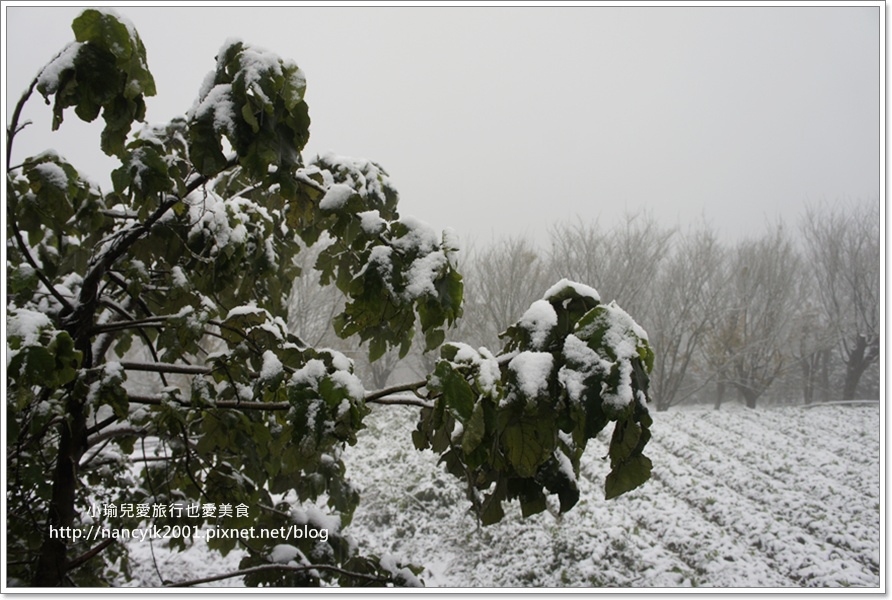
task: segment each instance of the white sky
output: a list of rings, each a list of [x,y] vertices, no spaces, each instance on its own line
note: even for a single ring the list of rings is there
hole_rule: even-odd
[[[421,218],[436,228],[454,227],[465,240],[526,233],[543,239],[548,224],[577,219],[611,225],[625,212],[644,208],[669,225],[706,220],[728,239],[759,232],[778,217],[793,225],[807,202],[881,198],[881,108],[881,2],[862,6],[715,6],[431,7],[217,7],[189,8],[111,4],[137,27],[146,47],[159,95],[148,100],[148,121],[161,122],[189,109],[224,40],[234,36],[295,60],[306,74],[312,127],[307,153],[326,151],[369,158],[385,166],[401,193],[401,213]],[[81,8],[4,4],[7,124],[12,106],[42,65],[74,37],[69,26]],[[17,137],[13,163],[51,146],[102,183],[115,165],[98,152],[99,125],[82,126],[70,111],[60,131],[50,135],[50,110],[36,94],[25,115],[36,122]]]

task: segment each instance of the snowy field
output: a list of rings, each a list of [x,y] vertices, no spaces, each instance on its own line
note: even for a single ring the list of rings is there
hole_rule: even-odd
[[[427,567],[423,577],[427,586],[466,587],[671,587],[692,586],[729,588],[778,587],[876,587],[880,586],[880,411],[876,405],[865,407],[838,406],[750,410],[730,407],[715,411],[701,407],[655,414],[654,433],[647,452],[654,462],[653,478],[639,489],[609,502],[603,499],[602,484],[609,467],[598,452],[606,448],[606,434],[589,444],[580,479],[581,499],[575,508],[560,519],[548,512],[523,520],[517,505],[510,505],[503,523],[480,529],[469,513],[460,483],[438,467],[433,453],[415,451],[410,438],[416,412],[402,407],[377,407],[344,460],[362,492],[362,502],[348,531],[359,541],[364,552],[387,554]],[[144,544],[133,558],[135,580],[126,585],[158,586],[161,578],[178,580],[236,570],[239,558],[236,552],[221,560],[195,548],[183,554],[171,554],[156,546],[157,572]],[[239,580],[225,580],[212,585],[239,586]]]
[[[523,521],[516,505],[500,524],[480,529],[465,511],[467,504],[459,483],[436,466],[434,455],[415,451],[408,436],[414,422],[410,410],[394,419],[396,410],[378,410],[345,461],[363,488],[361,504],[349,531],[378,553],[387,552],[426,566],[425,585],[457,587],[673,587],[682,586],[735,587],[879,587],[880,579],[880,408],[830,406],[810,409],[687,409],[654,414],[653,437],[646,452],[654,462],[653,478],[641,488],[608,502],[603,499],[602,485],[609,466],[598,454],[607,445],[591,442],[583,460],[580,503],[560,519],[547,512]]]

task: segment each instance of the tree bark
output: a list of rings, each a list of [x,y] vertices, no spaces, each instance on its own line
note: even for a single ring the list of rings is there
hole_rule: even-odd
[[[800,360],[802,369],[803,385],[803,397],[805,405],[811,405],[814,401],[815,380],[817,371],[817,362],[820,355],[813,354]]]
[[[68,419],[62,426],[59,444],[59,449],[53,479],[52,492],[44,538],[32,584],[37,587],[57,587],[64,584],[67,571],[67,543],[70,538],[70,529],[74,524],[76,514],[75,505],[75,498],[77,487],[77,467],[86,449],[86,417],[82,403],[73,393],[68,400]]]
[[[726,385],[724,381],[719,380],[717,383],[716,401],[714,405],[714,410],[719,410],[723,402],[726,390]]]
[[[830,369],[830,363],[831,351],[828,349],[824,349],[821,354],[820,378],[821,386],[821,396],[823,402],[830,402],[830,377],[829,373]]]
[[[878,341],[868,342],[866,335],[860,335],[856,338],[854,347],[846,363],[846,374],[843,391],[843,400],[850,400],[855,399],[856,390],[861,377],[869,365],[877,359],[879,354]]]

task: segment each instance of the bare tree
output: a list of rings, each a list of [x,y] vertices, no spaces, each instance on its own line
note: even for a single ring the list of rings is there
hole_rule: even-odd
[[[758,399],[784,370],[790,359],[788,348],[791,340],[792,317],[795,313],[799,300],[797,281],[801,272],[801,261],[783,227],[779,224],[774,231],[754,240],[744,240],[736,246],[731,260],[727,291],[726,307],[717,322],[707,351],[715,353],[713,363],[719,370],[720,384],[728,383],[741,394],[747,407],[755,408]]]
[[[836,340],[833,326],[828,321],[817,300],[815,280],[805,271],[798,282],[800,300],[798,309],[792,317],[790,353],[793,360],[798,365],[804,403],[808,405],[816,401],[818,391],[826,402],[829,389],[829,362]]]
[[[494,241],[480,250],[472,249],[467,251],[463,267],[466,274],[466,283],[464,295],[464,313],[456,328],[456,335],[474,344],[496,349],[501,347],[500,334],[521,315],[553,284],[556,279],[532,242],[525,237],[514,236]]]
[[[674,230],[663,228],[652,215],[646,212],[629,213],[622,224],[606,232],[602,231],[597,222],[589,224],[562,224],[551,229],[551,263],[555,271],[561,276],[590,285],[597,289],[605,303],[615,299],[634,314],[641,324],[645,324],[650,313],[651,297],[650,289],[659,271],[661,263],[668,254]]]
[[[323,286],[320,281],[319,272],[315,270],[314,266],[322,249],[328,244],[324,239],[311,247],[307,248],[299,254],[295,261],[301,270],[301,276],[293,279],[289,301],[289,329],[311,347],[336,345],[341,341],[335,334],[331,324],[333,317],[343,309],[343,298],[334,285]]]
[[[802,226],[810,268],[817,285],[817,298],[828,321],[834,328],[839,351],[846,369],[842,392],[843,399],[853,399],[862,376],[867,368],[878,360],[880,351],[880,246],[879,211],[876,202],[860,202],[850,206],[827,208],[809,207],[802,222]]]
[[[653,311],[646,325],[655,353],[655,361],[651,384],[658,412],[685,401],[710,380],[710,376],[693,382],[689,372],[695,365],[701,346],[716,318],[724,285],[723,263],[727,254],[713,232],[704,227],[679,237],[672,256],[663,265],[653,285],[654,302],[658,309]]]

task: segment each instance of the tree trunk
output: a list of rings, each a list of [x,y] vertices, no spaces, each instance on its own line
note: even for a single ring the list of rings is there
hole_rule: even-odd
[[[726,386],[725,382],[721,380],[717,382],[716,401],[714,405],[714,409],[719,410],[723,402],[726,390]]]
[[[741,389],[741,394],[744,398],[745,404],[747,408],[751,409],[755,409],[757,404],[758,394],[751,390],[745,390]]]
[[[865,335],[859,335],[855,341],[855,345],[846,362],[846,375],[843,390],[843,400],[849,400],[854,399],[859,381],[864,372],[871,363],[878,358],[878,340],[874,342],[869,343]]]
[[[69,420],[62,427],[59,444],[59,452],[54,472],[52,491],[44,539],[32,585],[36,587],[56,587],[64,584],[67,570],[67,542],[71,539],[70,530],[75,520],[75,498],[77,486],[77,471],[78,465],[86,449],[86,420],[82,404],[77,398],[70,397],[68,404]]]
[[[812,357],[802,358],[800,362],[802,367],[803,385],[803,397],[805,405],[810,405],[814,400],[814,380],[815,376],[814,355],[810,356]]]
[[[71,538],[70,528],[74,525],[76,514],[75,504],[78,482],[78,468],[80,461],[87,449],[87,417],[84,404],[85,400],[75,389],[76,383],[69,387],[66,404],[67,418],[61,426],[60,436],[44,538],[32,584],[36,587],[56,587],[64,585],[68,567],[68,542]],[[88,327],[83,321],[92,322],[92,313],[74,311],[81,317],[69,319],[66,328],[75,340],[75,346],[82,354],[81,368],[88,370],[93,365],[89,333],[77,337],[74,333],[88,331]]]
[[[820,380],[821,384],[821,396],[823,402],[830,402],[830,376],[829,378],[831,350],[827,349],[824,349],[821,354]]]

